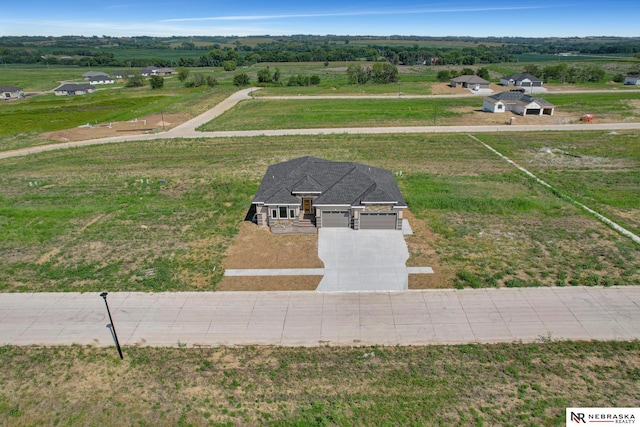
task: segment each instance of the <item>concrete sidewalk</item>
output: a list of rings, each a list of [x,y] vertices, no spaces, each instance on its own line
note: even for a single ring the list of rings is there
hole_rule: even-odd
[[[534,341],[548,339],[567,340],[625,340],[640,339],[640,287],[588,288],[561,288],[484,289],[474,290],[438,290],[361,293],[280,292],[136,293],[112,293],[107,297],[121,345],[171,346],[270,345],[297,346],[341,345],[413,345]],[[36,293],[32,294],[0,294],[0,344],[31,345],[67,345],[72,344],[113,346],[104,300],[96,293]]]

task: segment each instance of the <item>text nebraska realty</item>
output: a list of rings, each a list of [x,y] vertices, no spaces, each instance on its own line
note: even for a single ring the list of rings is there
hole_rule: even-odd
[[[595,422],[604,423],[627,424],[635,424],[636,419],[634,414],[624,413],[617,414],[597,413],[587,414],[581,413],[577,413],[571,412],[571,420],[576,423],[580,424],[581,423]]]

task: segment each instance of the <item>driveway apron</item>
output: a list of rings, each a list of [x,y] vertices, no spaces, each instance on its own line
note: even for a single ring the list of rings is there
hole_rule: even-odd
[[[408,289],[408,275],[405,263],[410,256],[401,230],[354,230],[346,228],[320,228],[318,236],[318,255],[325,265],[325,274],[316,291],[324,292],[341,291],[400,291]]]

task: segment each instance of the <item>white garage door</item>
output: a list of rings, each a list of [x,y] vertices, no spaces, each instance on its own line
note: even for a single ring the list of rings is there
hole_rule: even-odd
[[[360,213],[360,229],[396,229],[397,213],[386,213]]]
[[[322,227],[350,227],[350,219],[348,211],[322,211],[321,215],[321,219]]]

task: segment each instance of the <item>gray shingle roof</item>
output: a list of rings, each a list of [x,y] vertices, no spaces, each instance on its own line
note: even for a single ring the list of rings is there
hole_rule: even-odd
[[[493,100],[494,103],[500,101],[507,103],[516,103],[529,104],[533,102],[536,102],[542,106],[554,106],[554,105],[542,98],[535,98],[520,91],[515,90],[513,91],[505,91],[494,94],[487,97],[489,100]]]
[[[457,83],[467,83],[476,84],[474,83],[483,84],[489,84],[489,81],[486,80],[478,76],[474,75],[464,75],[454,78],[450,80]]]
[[[68,83],[60,86],[53,91],[85,91],[91,89],[95,89],[95,87],[91,85],[87,84]]]
[[[313,203],[317,205],[346,205],[357,206],[367,202],[391,202],[403,207],[406,204],[391,172],[387,170],[354,162],[335,162],[311,156],[306,156],[269,166],[252,203],[263,204],[286,204],[300,201],[291,194],[295,192],[321,193]]]
[[[502,78],[508,80],[521,81],[527,79],[527,78],[533,82],[533,81],[537,81],[541,82],[542,80],[528,73],[517,73],[515,74],[507,75]]]
[[[20,91],[23,89],[21,88],[16,86],[10,85],[3,85],[1,86],[0,87],[0,92],[11,92]]]

